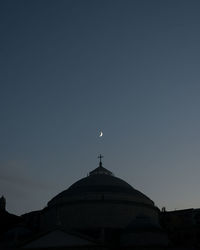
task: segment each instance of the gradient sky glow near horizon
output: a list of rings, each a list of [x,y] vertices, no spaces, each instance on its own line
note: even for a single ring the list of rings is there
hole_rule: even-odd
[[[7,200],[7,211],[18,214],[44,208],[50,199],[98,166],[98,153],[104,154],[103,166],[151,198],[159,208],[164,206],[169,210],[200,207],[200,114],[200,1],[171,0],[167,1],[153,0],[132,0],[58,1],[19,1],[0,1],[0,128],[0,196],[4,195]],[[99,139],[99,131],[103,131],[103,137]]]

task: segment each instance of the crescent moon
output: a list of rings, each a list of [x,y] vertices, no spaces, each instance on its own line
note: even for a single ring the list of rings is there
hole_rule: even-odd
[[[103,132],[101,130],[99,137],[102,137],[103,136]]]

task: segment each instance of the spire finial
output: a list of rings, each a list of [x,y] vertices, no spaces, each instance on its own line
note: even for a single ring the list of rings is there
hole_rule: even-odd
[[[112,172],[111,172],[102,166],[102,160],[103,156],[101,154],[97,157],[101,160],[99,162],[99,166],[95,169],[89,173],[89,176],[98,175],[109,175],[113,176]]]
[[[104,157],[100,154],[98,157],[100,159],[99,166],[100,167],[102,167],[102,163],[101,159]]]

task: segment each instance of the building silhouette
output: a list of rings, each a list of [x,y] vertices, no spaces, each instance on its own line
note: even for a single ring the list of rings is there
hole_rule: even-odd
[[[152,200],[123,180],[117,177],[110,171],[103,167],[100,154],[99,166],[90,172],[88,176],[77,181],[68,188],[50,200],[44,209],[25,214],[20,217],[8,214],[5,208],[6,202],[4,196],[0,200],[0,221],[3,217],[8,222],[6,227],[1,225],[0,242],[0,249],[70,249],[152,249],[180,249],[180,247],[188,247],[182,249],[194,249],[199,246],[200,210],[185,210],[169,212],[164,209],[161,211],[157,208]]]

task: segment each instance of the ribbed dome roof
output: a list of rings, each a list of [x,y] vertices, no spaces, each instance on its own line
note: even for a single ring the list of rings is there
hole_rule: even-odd
[[[91,175],[76,182],[71,186],[70,185],[69,189],[65,191],[67,191],[71,193],[82,192],[126,192],[131,193],[134,191],[136,191],[133,187],[121,179],[110,175],[102,174],[97,174],[95,175]]]
[[[135,189],[133,187],[123,180],[114,176],[110,171],[103,167],[100,161],[100,166],[94,170],[90,172],[89,176],[85,178],[81,179],[73,184],[66,190],[62,192],[56,196],[50,201],[49,200],[48,206],[59,204],[68,200],[75,199],[77,196],[80,201],[80,196],[84,197],[86,196],[94,197],[100,195],[105,195],[109,194],[109,197],[113,196],[117,200],[117,196],[126,197],[122,200],[134,200],[137,202],[149,205],[154,205],[153,201],[148,198],[147,196]]]

